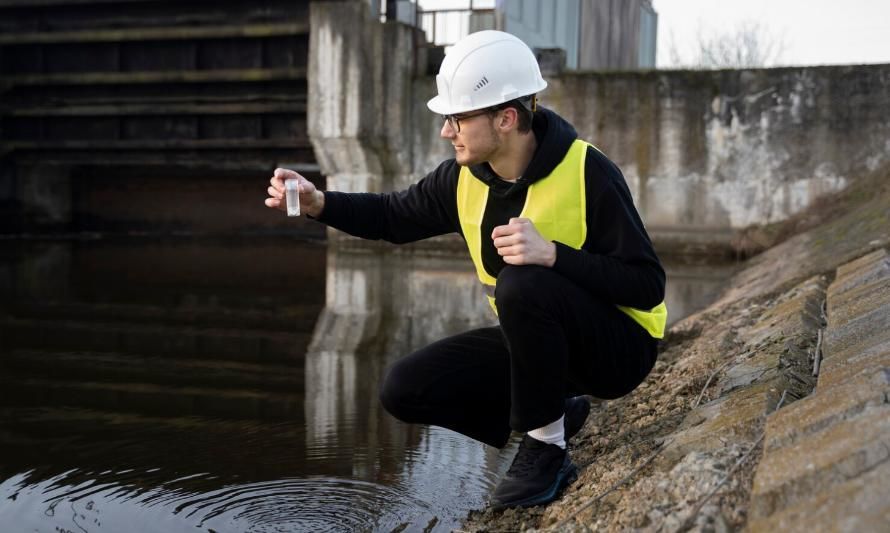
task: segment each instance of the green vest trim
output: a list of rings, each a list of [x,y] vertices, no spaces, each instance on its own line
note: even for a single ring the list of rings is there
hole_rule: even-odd
[[[593,145],[576,139],[560,164],[546,177],[529,186],[526,201],[519,217],[531,219],[540,234],[547,240],[556,241],[579,250],[587,238],[585,168],[587,149]],[[497,313],[494,295],[495,278],[485,271],[482,261],[482,244],[481,225],[488,199],[489,187],[474,176],[468,167],[461,167],[457,189],[457,205],[461,227],[480,282],[484,285],[489,302],[493,310]],[[624,306],[616,306],[639,324],[654,338],[663,338],[667,317],[667,308],[663,302],[651,310],[642,310]]]

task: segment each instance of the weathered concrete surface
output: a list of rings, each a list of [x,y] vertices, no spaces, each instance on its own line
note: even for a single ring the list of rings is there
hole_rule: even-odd
[[[654,239],[666,247],[694,248],[712,243],[727,244],[734,231],[749,225],[779,222],[813,204],[817,199],[836,192],[890,160],[890,65],[870,66],[769,69],[740,71],[576,73],[548,78],[549,88],[540,95],[544,106],[556,110],[575,125],[581,137],[597,145],[622,168],[640,213]],[[444,158],[453,156],[447,143],[435,140],[442,122],[422,105],[415,105],[415,173],[418,178]],[[436,93],[433,78],[416,80],[416,92],[421,104]]]
[[[832,486],[827,490],[820,492],[803,504],[780,511],[768,519],[754,521],[748,526],[748,531],[772,533],[776,531],[833,532],[873,532],[886,531],[890,518],[890,510],[887,505],[886,481],[890,476],[890,462],[884,462],[872,470],[841,484]],[[883,490],[875,490],[883,485]]]
[[[423,50],[414,50],[419,30],[398,23],[371,24],[370,8],[366,2],[313,2],[310,6],[310,34],[308,129],[322,173],[328,175],[328,188],[335,190],[358,192],[377,192],[396,188],[393,179],[410,171],[414,152],[411,138],[414,132],[413,116],[415,100],[419,101],[411,81],[415,73],[417,57]]]
[[[822,367],[815,394],[796,404],[771,416],[766,426],[766,451],[755,476],[751,502],[752,530],[763,531],[777,528],[804,531],[807,527],[793,521],[799,516],[820,513],[823,522],[829,529],[843,531],[876,530],[886,528],[890,514],[890,476],[876,477],[870,474],[885,470],[890,462],[890,371],[887,330],[890,323],[890,257],[883,248],[839,267],[836,278],[828,290],[828,321],[823,348],[825,361],[833,363]],[[867,508],[849,494],[871,493],[886,495],[880,502],[863,496],[870,503]],[[836,485],[842,497],[834,500],[829,514],[821,510]],[[795,507],[792,511],[778,512],[790,506]]]
[[[888,66],[872,68],[853,67],[623,73],[564,75],[542,94],[543,102],[568,116],[582,135],[603,148],[623,168],[649,228],[733,228],[779,221],[807,206],[817,197],[844,188],[851,179],[872,170],[890,156],[888,122],[890,87],[887,83]],[[852,129],[841,135],[842,123]]]
[[[597,145],[622,168],[642,217],[658,245],[700,249],[714,244],[729,245],[733,232],[750,225],[778,222],[808,207],[819,198],[838,191],[890,160],[890,65],[709,71],[579,72],[549,76],[549,88],[540,94],[542,105],[554,109],[575,125],[581,137]],[[425,102],[437,93],[434,76],[422,74],[427,50],[416,45],[421,37],[403,25],[370,23],[370,12],[365,2],[315,2],[311,3],[308,119],[310,137],[330,189],[349,191],[387,191],[407,187],[454,154],[449,142],[438,137],[443,120],[428,110]]]
[[[818,309],[824,299],[826,280],[821,277],[814,277],[793,288],[765,306],[768,310],[754,323],[747,326],[741,325],[735,329],[736,338],[741,340],[725,356],[737,355],[726,359],[727,370],[718,383],[718,398],[695,409],[690,412],[661,455],[661,462],[672,462],[693,451],[712,450],[722,447],[728,442],[754,441],[761,428],[762,419],[776,407],[784,391],[798,391],[798,395],[808,394],[814,384],[801,369],[807,357],[804,348],[810,344],[819,326],[819,319],[813,316],[813,309]]]

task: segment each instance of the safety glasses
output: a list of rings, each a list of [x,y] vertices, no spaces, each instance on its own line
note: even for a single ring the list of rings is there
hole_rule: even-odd
[[[492,108],[486,108],[478,111],[458,114],[442,115],[443,119],[448,122],[450,126],[456,133],[460,133],[460,121],[469,119],[478,116],[492,112]]]
[[[537,98],[535,94],[530,96],[515,100],[506,102],[498,105],[471,112],[447,115],[442,115],[443,119],[448,122],[455,133],[460,133],[460,121],[468,119],[485,114],[493,114],[512,105],[517,102],[531,113],[535,112],[537,108]]]

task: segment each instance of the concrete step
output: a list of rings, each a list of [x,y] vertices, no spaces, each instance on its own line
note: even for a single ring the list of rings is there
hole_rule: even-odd
[[[151,42],[162,41],[245,38],[260,38],[282,36],[308,35],[309,27],[308,22],[247,24],[241,25],[146,27],[78,30],[72,31],[52,31],[0,34],[0,46],[5,45],[80,43],[143,41]]]
[[[890,404],[884,403],[877,406],[865,409],[859,416],[831,424],[823,430],[809,435],[795,444],[766,452],[758,465],[754,480],[749,511],[751,517],[755,519],[769,516],[787,507],[795,505],[832,486],[850,481],[890,460]]]
[[[208,387],[160,385],[148,383],[110,383],[94,381],[64,381],[40,378],[8,379],[4,378],[1,383],[5,397],[4,404],[8,407],[72,407],[86,409],[108,410],[152,416],[173,417],[193,416],[216,417],[227,419],[298,420],[304,416],[304,397],[302,393],[289,393],[235,389],[221,389]]]
[[[874,375],[887,371],[890,367],[890,339],[887,339],[865,350],[855,352],[851,351],[835,356],[823,363],[820,373],[817,388],[827,390],[836,385],[841,385],[862,375]]]
[[[307,332],[288,333],[284,332],[177,326],[71,320],[50,320],[23,318],[0,318],[0,336],[6,349],[26,349],[60,351],[87,351],[140,354],[160,356],[179,356],[246,361],[292,360],[301,357],[305,353],[311,334]]]
[[[821,324],[820,309],[825,296],[827,281],[823,276],[814,276],[793,287],[769,302],[769,309],[757,323],[734,333],[745,340],[744,345],[734,348],[737,353],[717,380],[718,398],[700,405],[690,411],[657,460],[663,466],[672,465],[691,452],[708,452],[725,449],[727,442],[753,442],[761,433],[765,416],[774,411],[784,391],[804,390],[807,395],[815,382],[806,363],[810,347],[816,344],[817,331]],[[792,401],[789,395],[785,403]]]
[[[849,321],[843,328],[827,329],[825,333],[825,340],[823,354],[823,359],[826,363],[838,359],[842,361],[850,361],[863,353],[878,349],[890,341],[890,303],[865,314],[854,321]],[[841,368],[840,362],[836,367]]]
[[[886,475],[890,457],[890,264],[886,251],[878,250],[839,267],[834,281],[828,289],[828,323],[824,333],[823,360],[815,393],[769,417],[766,426],[764,454],[755,474],[750,507],[751,531],[774,529],[804,531],[814,528],[829,531],[854,531],[879,530],[870,526],[889,523],[890,501],[885,497],[890,490],[890,476]],[[874,472],[884,472],[884,476],[875,476]],[[883,494],[876,500],[873,493]]]
[[[819,532],[831,533],[838,532],[872,532],[887,531],[890,520],[890,507],[887,496],[890,491],[890,461],[886,461],[860,476],[822,491],[796,505],[780,511],[766,518],[752,520],[748,525],[747,530],[753,533],[798,532],[804,533]]]
[[[880,249],[840,266],[837,270],[836,277],[829,291],[828,298],[829,306],[837,308],[845,303],[840,298],[850,291],[873,282],[890,277],[890,256],[885,249]]]
[[[156,305],[82,302],[70,301],[20,301],[7,304],[7,312],[16,318],[49,319],[69,319],[75,316],[77,320],[92,320],[100,322],[130,322],[139,324],[180,325],[203,327],[290,331],[311,331],[323,307],[317,304],[304,304],[272,309],[250,308],[236,308],[217,306],[174,308]]]
[[[820,391],[783,409],[768,419],[766,427],[765,449],[766,453],[788,446],[792,446],[813,436],[823,430],[844,420],[855,418],[867,409],[880,406],[886,403],[889,383],[885,379],[884,374],[876,372],[872,375],[864,374],[858,378],[832,388],[827,391]]]
[[[189,386],[219,389],[239,389],[278,392],[290,392],[302,389],[304,378],[304,363],[299,360],[292,365],[270,364],[208,359],[190,359],[178,357],[165,358],[133,354],[90,352],[49,352],[30,350],[12,350],[4,353],[0,366],[7,379],[19,379],[38,378],[55,380],[63,383],[87,381],[119,383],[149,383],[167,386]]]
[[[829,319],[832,326],[841,327],[853,318],[873,309],[882,302],[886,302],[890,296],[890,275],[853,288],[840,294],[836,293],[832,295],[834,304],[828,304],[836,311]]]

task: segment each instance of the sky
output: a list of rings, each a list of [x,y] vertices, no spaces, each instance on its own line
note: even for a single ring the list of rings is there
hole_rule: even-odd
[[[741,23],[753,21],[759,24],[766,37],[777,43],[784,43],[777,65],[802,65],[880,63],[890,63],[890,0],[651,0],[659,18],[658,22],[657,67],[664,68],[675,66],[670,53],[671,45],[678,51],[682,59],[689,61],[701,35],[733,33]],[[421,6],[441,9],[449,7],[467,8],[471,0],[417,0]],[[476,8],[494,7],[496,0],[473,0]]]
[[[890,0],[671,0],[653,0],[653,6],[658,14],[658,36],[657,67],[672,67],[670,48],[672,40],[680,54],[689,57],[699,39],[698,34],[730,33],[742,23],[752,21],[759,23],[767,35],[785,44],[778,65],[801,65],[879,63],[890,63]]]

